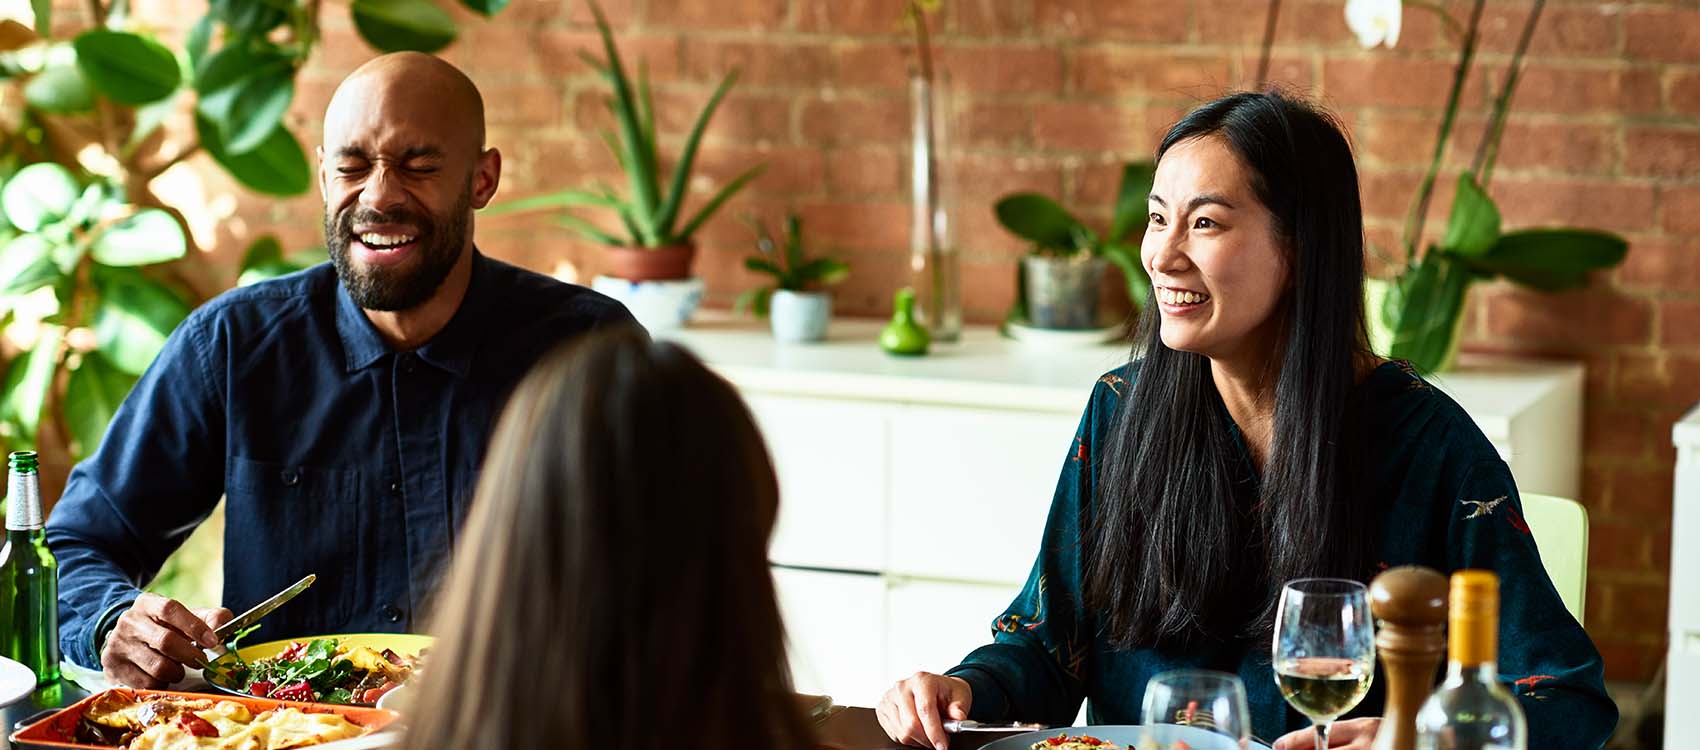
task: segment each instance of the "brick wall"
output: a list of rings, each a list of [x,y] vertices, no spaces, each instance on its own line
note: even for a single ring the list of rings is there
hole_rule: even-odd
[[[1583,500],[1593,519],[1588,627],[1602,650],[1612,679],[1647,679],[1664,654],[1672,480],[1671,425],[1700,395],[1700,10],[1692,3],[1550,1],[1537,34],[1491,190],[1511,226],[1561,222],[1610,229],[1632,239],[1629,261],[1584,292],[1546,297],[1499,284],[1476,287],[1465,331],[1469,348],[1584,360],[1588,368]],[[881,315],[907,275],[907,72],[912,59],[897,0],[607,0],[624,52],[651,67],[663,145],[672,149],[724,70],[741,66],[744,75],[709,131],[696,185],[697,201],[745,165],[765,159],[769,172],[701,233],[700,270],[721,306],[754,281],[740,266],[751,245],[735,214],[801,212],[813,246],[848,259],[853,275],[838,290],[838,308],[848,315]],[[1019,189],[1041,190],[1102,222],[1113,195],[1119,160],[1148,156],[1164,128],[1199,100],[1252,83],[1266,5],[1249,0],[947,0],[935,19],[938,52],[958,85],[954,135],[960,147],[962,277],[968,318],[983,322],[999,319],[1012,299],[1014,262],[1024,248],[997,228],[989,210],[997,195]],[[1344,117],[1357,144],[1371,239],[1389,253],[1431,146],[1435,123],[1449,84],[1454,45],[1431,14],[1408,9],[1398,50],[1360,51],[1343,21],[1343,0],[1286,0],[1271,76],[1314,92]],[[519,0],[490,23],[462,14],[463,38],[448,54],[481,84],[489,107],[490,139],[506,156],[501,196],[511,198],[617,176],[594,131],[604,121],[599,80],[573,54],[595,41],[587,11],[579,2]],[[585,279],[599,267],[598,250],[537,218],[481,217],[478,241],[490,253],[539,269]],[[1467,91],[1453,167],[1468,159],[1529,3],[1494,0],[1485,12],[1483,50]],[[218,253],[230,260],[256,231],[279,230],[293,249],[321,242],[317,197],[274,203],[243,194],[218,230]],[[323,106],[338,79],[372,53],[354,38],[342,5],[326,4],[326,48],[304,75],[293,116],[302,133],[315,134]],[[143,14],[191,20],[202,6],[197,0],[147,0]],[[1428,227],[1437,230],[1451,198],[1443,188]],[[213,196],[229,188],[215,176],[208,189]],[[1444,3],[1462,18],[1469,6],[1450,0]]]

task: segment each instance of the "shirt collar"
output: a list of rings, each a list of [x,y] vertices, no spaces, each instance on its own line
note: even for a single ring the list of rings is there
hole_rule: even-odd
[[[471,277],[467,292],[455,314],[439,333],[415,352],[422,361],[463,378],[467,375],[478,341],[477,331],[491,280],[490,262],[474,247]],[[392,351],[339,279],[336,288],[337,305],[336,326],[345,354],[345,371],[352,373],[370,366]]]

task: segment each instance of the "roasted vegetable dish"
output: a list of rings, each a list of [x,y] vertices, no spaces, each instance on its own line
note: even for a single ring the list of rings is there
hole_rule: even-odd
[[[283,706],[256,714],[244,705],[232,701],[159,696],[132,698],[119,691],[111,691],[98,697],[80,717],[74,740],[79,743],[126,748],[130,750],[283,750],[306,747],[365,734],[366,729],[337,714],[307,712],[294,707]]]
[[[407,680],[416,669],[420,655],[401,655],[388,648],[380,651],[367,647],[346,648],[333,638],[291,643],[286,650],[274,657],[245,661],[234,652],[208,666],[209,680],[221,686],[258,697],[295,701],[361,705],[372,705],[385,693]]]

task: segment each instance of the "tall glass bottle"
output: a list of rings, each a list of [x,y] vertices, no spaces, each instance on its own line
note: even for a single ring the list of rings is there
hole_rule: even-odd
[[[1497,678],[1497,635],[1499,604],[1498,577],[1486,570],[1462,570],[1451,575],[1449,602],[1449,665],[1446,680],[1430,697],[1417,716],[1417,750],[1527,750],[1526,719],[1516,699]]]
[[[929,71],[911,77],[912,144],[911,285],[916,291],[918,312],[932,339],[941,342],[954,342],[960,337],[962,326],[962,305],[960,285],[960,262],[953,223],[955,208],[954,184],[947,178],[951,113],[946,75]]]
[[[45,543],[36,454],[33,450],[10,453],[7,496],[6,539],[0,550],[0,655],[18,661],[35,672],[39,685],[57,684],[60,659],[57,616],[57,562]]]

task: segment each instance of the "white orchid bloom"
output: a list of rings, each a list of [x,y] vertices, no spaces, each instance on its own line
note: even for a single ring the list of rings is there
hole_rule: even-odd
[[[1389,48],[1393,48],[1397,43],[1401,28],[1402,12],[1402,0],[1346,0],[1345,13],[1348,26],[1356,35],[1363,48],[1374,48],[1384,43]]]

